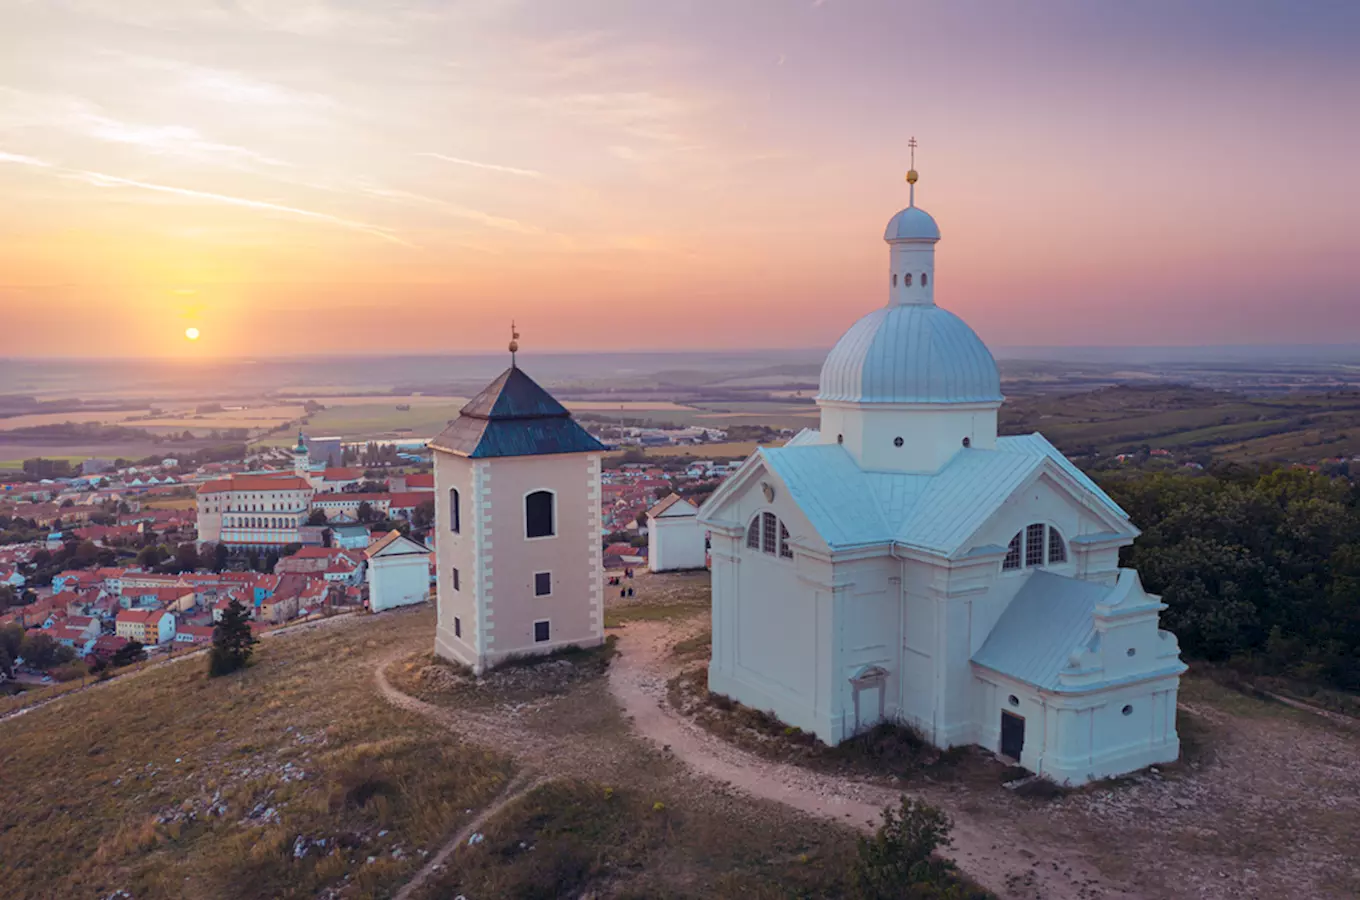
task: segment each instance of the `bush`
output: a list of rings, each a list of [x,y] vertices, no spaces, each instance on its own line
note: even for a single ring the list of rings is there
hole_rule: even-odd
[[[935,852],[950,845],[949,833],[951,824],[944,811],[920,801],[903,796],[897,811],[890,807],[883,810],[883,822],[872,837],[859,839],[857,855],[851,864],[849,876],[850,896],[856,900],[901,900],[905,898],[966,898],[985,895],[972,891],[960,882],[951,863],[935,858]]]

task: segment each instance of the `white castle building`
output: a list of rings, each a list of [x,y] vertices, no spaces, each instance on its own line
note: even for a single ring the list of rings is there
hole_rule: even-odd
[[[469,665],[478,674],[513,657],[546,653],[567,646],[595,646],[603,643],[600,470],[603,446],[573,419],[566,409],[515,365],[510,367],[462,409],[458,418],[433,440],[436,497],[438,622],[434,648],[440,656]]]
[[[1144,592],[1136,572],[1118,567],[1118,552],[1139,534],[1124,510],[1039,434],[997,437],[1001,382],[992,354],[967,324],[935,303],[935,246],[941,236],[933,217],[914,205],[914,168],[911,203],[888,223],[888,303],[854,323],[829,353],[820,376],[820,431],[806,430],[783,447],[759,449],[703,506],[699,517],[711,532],[713,638],[708,687],[835,743],[883,720],[909,723],[939,747],[980,743],[1057,782],[1077,784],[1178,758],[1175,718],[1181,662],[1175,636],[1158,628],[1160,599]]]

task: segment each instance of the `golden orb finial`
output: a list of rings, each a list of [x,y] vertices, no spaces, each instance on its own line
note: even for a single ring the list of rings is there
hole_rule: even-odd
[[[518,338],[520,337],[519,333],[513,320],[511,326],[511,339],[508,345],[508,349],[512,356],[512,367],[515,363],[515,355],[519,348]]]
[[[910,184],[914,185],[918,181],[919,177],[918,172],[914,169],[910,169],[906,176],[906,181]]]

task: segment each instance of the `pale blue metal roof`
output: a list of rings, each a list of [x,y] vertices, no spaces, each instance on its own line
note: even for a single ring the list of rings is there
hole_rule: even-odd
[[[973,658],[974,663],[1038,688],[1049,690],[1061,690],[1060,674],[1076,651],[1085,647],[1095,635],[1093,616],[1097,603],[1111,591],[1110,587],[1099,583],[1075,579],[1040,570],[1033,570]]]
[[[758,454],[783,482],[822,540],[833,550],[890,542],[950,557],[970,549],[966,543],[999,507],[1047,461],[1068,472],[1096,503],[1126,522],[1128,514],[1039,434],[997,439],[997,449],[961,448],[939,472],[932,474],[864,472],[841,444],[809,443],[820,436],[809,430],[800,435],[798,445],[759,449]]]
[[[873,311],[851,326],[829,353],[821,370],[819,400],[871,403],[932,403],[1001,402],[1000,377],[994,358],[977,334],[958,316],[931,303],[890,305]]]
[[[937,224],[931,215],[914,206],[910,206],[895,214],[890,220],[885,231],[885,241],[914,240],[936,241],[940,240],[940,232]]]
[[[864,475],[848,452],[840,444],[817,444],[782,448],[762,448],[758,451],[768,466],[784,483],[800,509],[809,519],[823,541],[833,548],[843,548],[888,541],[890,532]]]

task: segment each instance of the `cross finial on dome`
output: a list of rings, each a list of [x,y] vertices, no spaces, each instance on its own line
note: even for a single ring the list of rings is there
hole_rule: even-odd
[[[511,339],[508,348],[512,358],[512,368],[516,367],[516,354],[519,348],[518,340],[520,336],[516,328],[515,323],[512,318],[511,327]]]
[[[909,184],[909,206],[914,207],[914,187],[919,177],[914,165],[914,157],[917,141],[913,135],[909,140],[908,145],[910,149],[910,167],[905,179]]]

